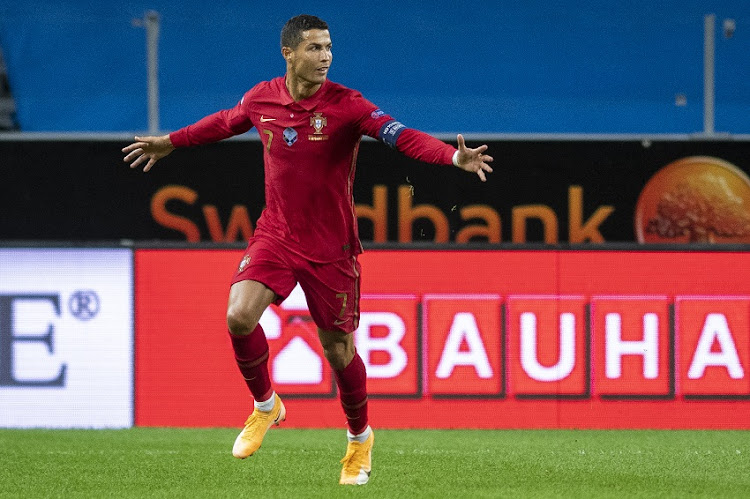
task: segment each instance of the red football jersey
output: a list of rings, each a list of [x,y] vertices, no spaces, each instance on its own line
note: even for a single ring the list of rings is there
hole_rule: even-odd
[[[181,147],[210,143],[243,133],[254,127],[258,130],[264,149],[266,206],[257,223],[255,234],[281,239],[293,251],[312,261],[327,262],[349,257],[362,251],[358,233],[353,191],[358,147],[363,134],[381,140],[412,158],[433,164],[451,164],[455,148],[422,132],[407,128],[379,109],[358,92],[327,80],[315,94],[296,103],[286,88],[284,76],[260,83],[250,90],[235,107],[212,114],[191,125],[169,134],[174,146]]]

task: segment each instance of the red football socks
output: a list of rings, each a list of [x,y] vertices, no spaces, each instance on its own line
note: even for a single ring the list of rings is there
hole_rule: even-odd
[[[339,371],[334,370],[336,381],[339,391],[340,401],[347,418],[349,428],[352,434],[357,435],[367,428],[368,423],[366,377],[366,370],[363,361],[356,351],[354,358],[343,370]]]
[[[237,364],[242,375],[255,400],[259,402],[267,400],[273,392],[268,367],[269,350],[267,341],[262,328],[259,323],[250,335],[230,335]]]

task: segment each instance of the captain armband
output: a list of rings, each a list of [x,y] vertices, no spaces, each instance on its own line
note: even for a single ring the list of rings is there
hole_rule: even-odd
[[[378,134],[379,139],[390,147],[396,150],[396,143],[400,135],[407,127],[401,123],[395,120],[390,120],[382,125]]]

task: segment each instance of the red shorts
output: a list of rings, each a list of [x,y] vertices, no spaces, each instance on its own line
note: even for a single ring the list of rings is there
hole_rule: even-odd
[[[273,239],[252,237],[231,283],[247,280],[259,281],[273,291],[279,297],[273,302],[278,305],[286,299],[298,282],[305,295],[311,316],[318,327],[325,330],[351,333],[358,327],[359,317],[360,265],[356,257],[348,258],[328,263],[319,263],[310,261],[288,250],[283,243]]]

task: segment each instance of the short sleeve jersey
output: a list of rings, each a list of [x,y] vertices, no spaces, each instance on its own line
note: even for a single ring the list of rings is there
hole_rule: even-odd
[[[253,125],[259,133],[264,152],[266,206],[257,223],[255,234],[279,239],[292,251],[312,261],[327,262],[349,257],[363,251],[358,234],[353,191],[358,148],[362,136],[366,135],[383,140],[405,150],[408,156],[434,163],[450,164],[455,148],[425,134],[406,128],[366,99],[358,92],[327,80],[316,93],[306,99],[295,102],[286,88],[284,76],[262,82],[247,92],[237,106],[214,114],[171,134],[172,143],[177,147],[211,142],[248,131]]]

